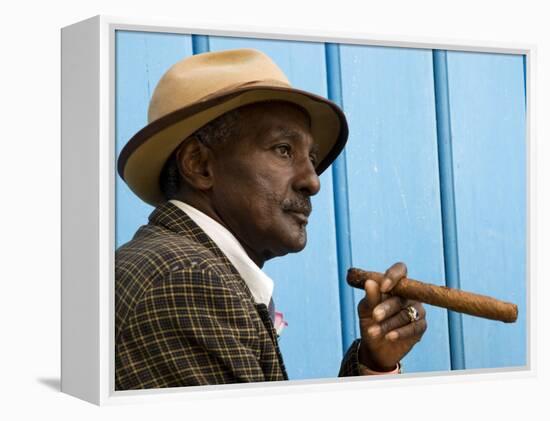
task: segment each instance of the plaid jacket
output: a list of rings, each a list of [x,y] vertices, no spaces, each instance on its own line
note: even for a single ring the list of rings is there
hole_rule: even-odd
[[[159,206],[149,217],[149,224],[141,227],[131,241],[116,250],[115,291],[116,318],[115,323],[115,389],[119,390],[287,380],[287,375],[277,341],[277,337],[266,306],[255,303],[247,285],[223,253],[212,241],[182,210],[168,202]],[[339,375],[358,375],[356,341],[346,354]]]

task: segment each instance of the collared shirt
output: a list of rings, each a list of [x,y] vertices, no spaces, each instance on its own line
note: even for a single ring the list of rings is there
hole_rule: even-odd
[[[237,270],[247,285],[256,303],[262,303],[269,307],[269,303],[272,296],[274,285],[273,280],[262,271],[250,258],[240,243],[230,231],[212,218],[188,204],[177,200],[170,200],[170,202],[186,213],[211,239],[220,249]]]

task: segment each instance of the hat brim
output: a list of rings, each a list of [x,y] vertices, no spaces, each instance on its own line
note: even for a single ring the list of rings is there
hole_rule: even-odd
[[[166,200],[160,188],[160,175],[166,161],[182,142],[201,127],[225,113],[242,106],[258,102],[279,100],[293,103],[303,108],[310,115],[312,135],[319,147],[319,163],[315,169],[319,175],[329,166],[342,150],[348,138],[348,125],[342,110],[334,103],[320,96],[293,88],[256,85],[248,84],[245,86],[236,88],[219,95],[212,96],[198,102],[177,110],[147,125],[133,136],[121,151],[118,161],[118,172],[134,193],[148,204],[155,206]]]

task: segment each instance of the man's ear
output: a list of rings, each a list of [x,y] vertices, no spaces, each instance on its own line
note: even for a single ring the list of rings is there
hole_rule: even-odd
[[[209,190],[212,186],[213,182],[211,167],[212,154],[210,150],[205,146],[195,137],[191,136],[190,138],[186,139],[180,147],[177,153],[177,160],[180,173],[187,184],[201,191]]]

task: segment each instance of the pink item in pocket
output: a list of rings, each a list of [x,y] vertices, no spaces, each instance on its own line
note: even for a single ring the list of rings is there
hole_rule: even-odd
[[[277,335],[280,336],[284,328],[288,326],[288,324],[283,318],[283,313],[276,311],[275,312],[275,316],[274,327]]]

